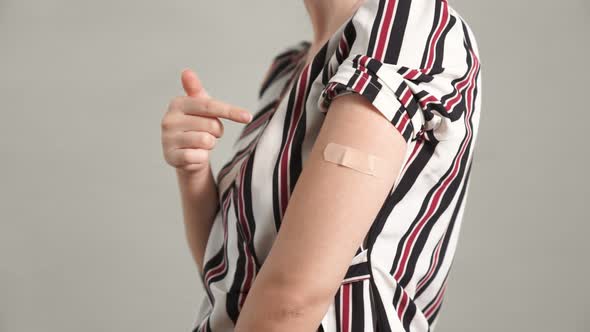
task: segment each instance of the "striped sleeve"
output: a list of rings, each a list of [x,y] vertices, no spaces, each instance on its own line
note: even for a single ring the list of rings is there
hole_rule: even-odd
[[[346,24],[335,57],[331,63],[330,74],[318,101],[320,112],[327,112],[331,101],[340,94],[357,93],[365,97],[388,119],[408,143],[427,133],[430,139],[444,139],[451,127],[447,125],[438,130],[443,122],[453,122],[461,117],[465,108],[465,91],[469,82],[474,83],[473,77],[478,66],[477,51],[469,42],[469,29],[457,13],[453,13],[446,0],[365,0]]]

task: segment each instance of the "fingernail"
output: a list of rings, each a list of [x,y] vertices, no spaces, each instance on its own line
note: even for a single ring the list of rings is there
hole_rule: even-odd
[[[241,118],[245,121],[249,122],[251,121],[251,117],[252,117],[250,113],[244,112],[241,114]]]

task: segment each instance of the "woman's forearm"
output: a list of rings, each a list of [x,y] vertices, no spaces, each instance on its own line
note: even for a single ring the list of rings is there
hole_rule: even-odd
[[[185,230],[188,243],[192,255],[199,270],[202,271],[203,267],[203,258],[209,233],[218,208],[218,190],[210,165],[199,173],[201,174],[190,173],[177,169],[176,170],[181,197]]]

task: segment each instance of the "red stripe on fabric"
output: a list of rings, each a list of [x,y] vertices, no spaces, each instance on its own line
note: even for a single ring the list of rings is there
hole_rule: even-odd
[[[374,57],[379,61],[383,61],[383,56],[384,50],[386,46],[389,29],[392,23],[394,9],[396,4],[396,0],[392,0],[387,2],[387,9],[385,9],[385,16],[382,22],[381,28],[380,35],[378,40],[376,53]]]
[[[436,45],[445,25],[447,24],[448,20],[448,6],[446,1],[442,1],[443,11],[441,15],[441,22],[437,28],[437,30],[431,42],[428,62],[426,68],[431,69],[431,67],[434,61],[434,53],[436,50]]]
[[[445,294],[447,285],[447,284],[445,279],[445,284],[442,288],[437,297],[436,300],[431,307],[426,310],[424,314],[427,319],[429,319],[436,310],[441,304]]]
[[[407,293],[403,290],[402,291],[402,295],[400,303],[397,309],[398,317],[401,319],[406,308],[407,303],[408,301],[408,297]]]
[[[407,107],[408,102],[410,99],[412,95],[412,92],[410,88],[408,87],[405,88],[404,93],[401,99],[401,101],[404,107]]]
[[[416,293],[418,293],[422,288],[425,283],[429,281],[433,274],[435,269],[438,264],[440,252],[441,247],[446,234],[446,230],[443,235],[439,241],[436,247],[430,267],[426,274],[419,282],[416,288]]]
[[[420,105],[423,109],[425,109],[427,108],[427,104],[431,102],[437,102],[438,100],[437,98],[430,94],[427,95],[419,101]]]
[[[351,294],[350,296],[351,289],[351,284],[349,283],[342,286],[342,306],[341,304],[342,312],[342,327],[341,332],[350,332],[350,321],[351,317],[350,313],[351,305],[350,300],[351,302]]]
[[[403,167],[401,173],[399,174],[404,174],[407,168],[412,162],[417,153],[423,145],[423,141],[418,141],[414,146],[413,150],[412,151],[408,160]],[[400,175],[400,179],[402,176],[404,175]]]
[[[475,71],[472,70],[476,67],[480,68],[479,67],[479,63],[478,59],[471,49],[470,52],[471,56],[474,61],[472,65],[471,71],[467,78],[457,84],[456,89],[458,91],[456,95],[444,105],[446,109],[451,109],[460,101],[461,95],[461,91],[465,85],[470,84],[470,87],[473,83],[471,76]]]
[[[340,51],[342,55],[346,55],[348,52],[348,42],[344,33],[343,32],[339,45]]]
[[[401,133],[403,134],[405,130],[406,124],[407,123],[410,121],[407,113],[405,112],[404,111],[401,117],[401,120],[397,126],[396,127],[400,132]]]
[[[240,139],[246,136],[252,132],[265,122],[270,116],[272,113],[271,111],[267,111],[267,112],[258,118],[258,119],[251,123],[249,125],[243,132],[240,136],[239,139]]]
[[[407,79],[414,79],[420,75],[420,73],[419,71],[415,69],[412,69],[407,72],[407,73],[402,76]]]
[[[366,64],[368,60],[368,57],[362,56],[361,56],[359,60],[359,68],[358,68],[361,72],[357,81],[353,86],[353,90],[360,93],[362,92],[362,88],[365,84],[368,79],[366,73]]]

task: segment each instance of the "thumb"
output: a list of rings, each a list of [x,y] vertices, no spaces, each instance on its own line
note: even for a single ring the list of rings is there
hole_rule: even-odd
[[[185,91],[187,95],[192,97],[196,97],[202,94],[208,96],[201,82],[194,71],[190,69],[186,69],[182,71],[181,78],[182,84]]]

